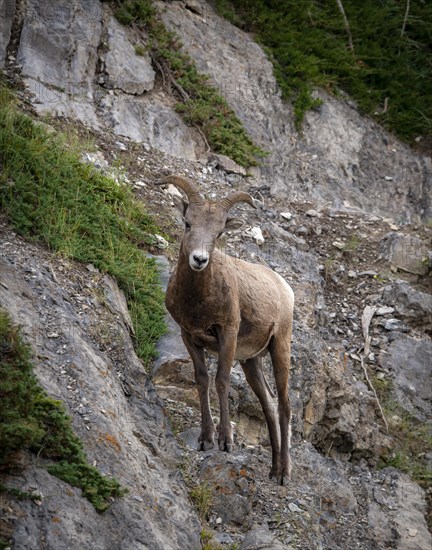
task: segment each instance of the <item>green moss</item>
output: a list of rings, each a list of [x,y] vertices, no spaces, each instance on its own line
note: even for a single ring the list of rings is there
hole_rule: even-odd
[[[16,108],[12,95],[4,87],[0,92],[0,164],[2,168],[0,175],[0,209],[7,214],[9,221],[18,232],[27,237],[45,243],[54,251],[83,262],[91,262],[102,271],[114,276],[125,293],[135,322],[136,346],[141,359],[147,365],[155,355],[155,342],[165,330],[163,303],[163,294],[160,288],[157,269],[153,260],[148,258],[142,248],[154,243],[154,233],[160,233],[142,204],[135,200],[130,190],[125,186],[102,174],[92,166],[83,164],[80,160],[80,151],[66,142],[65,138],[56,133],[47,134],[44,128]],[[25,425],[21,436],[25,437]]]
[[[319,0],[286,0],[275,2],[231,0],[228,19],[235,22],[241,21],[243,28],[254,33],[257,40],[266,47],[274,64],[274,71],[285,98],[294,102],[298,128],[306,110],[317,105],[311,95],[313,87],[323,87],[332,93],[338,87],[344,90],[357,101],[360,109],[397,133],[402,138],[412,142],[417,136],[424,136],[426,144],[432,137],[432,82],[431,75],[432,43],[432,2],[411,2],[405,32],[402,29],[407,3],[401,0],[365,0],[361,3],[355,0],[343,0],[344,7],[353,39],[353,51],[348,47],[347,32],[336,2],[323,2]],[[226,15],[228,2],[219,0],[216,5],[221,15]],[[231,13],[234,8],[235,18]]]
[[[34,376],[29,347],[23,342],[17,328],[13,326],[6,312],[0,309],[0,468],[6,472],[13,465],[14,453],[27,449],[31,450],[41,457],[56,461],[46,467],[49,472],[72,485],[81,488],[85,497],[94,505],[95,509],[101,512],[107,509],[111,502],[112,497],[121,496],[124,492],[117,480],[104,477],[97,469],[88,463],[80,441],[73,432],[70,419],[61,402],[48,397]],[[4,492],[16,498],[33,498],[31,494],[0,485],[0,493]]]
[[[175,92],[179,100],[175,107],[188,125],[199,128],[214,151],[227,155],[239,164],[245,167],[258,165],[258,159],[265,156],[266,152],[253,143],[238,118],[225,100],[211,84],[206,76],[199,73],[191,57],[183,51],[181,41],[175,33],[167,31],[149,0],[116,0],[114,12],[120,22],[127,25],[133,24],[145,30],[149,38],[151,55],[155,63],[155,67],[161,69],[164,77],[169,76],[176,83]]]

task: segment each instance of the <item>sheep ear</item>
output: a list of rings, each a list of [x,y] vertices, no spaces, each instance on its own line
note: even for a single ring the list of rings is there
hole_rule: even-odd
[[[243,225],[243,221],[241,219],[237,218],[227,218],[224,230],[228,230],[237,229]]]
[[[182,217],[184,217],[189,204],[187,201],[180,196],[174,194],[172,198],[174,203],[175,208],[179,211]]]

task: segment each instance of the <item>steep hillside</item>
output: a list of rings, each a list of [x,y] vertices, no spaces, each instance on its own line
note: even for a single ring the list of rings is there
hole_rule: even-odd
[[[150,32],[148,14],[122,26],[113,14],[119,6],[148,6],[148,2],[37,2],[0,2],[3,15],[0,53],[7,83],[18,100],[14,107],[3,94],[1,166],[0,304],[32,347],[35,375],[50,396],[63,401],[89,460],[109,480],[113,475],[128,492],[111,500],[102,515],[84,497],[81,489],[49,473],[50,460],[25,445],[0,473],[2,493],[0,531],[3,547],[23,548],[178,549],[331,548],[344,550],[373,548],[422,549],[430,546],[431,459],[432,313],[431,284],[431,158],[414,152],[374,122],[361,116],[351,99],[331,97],[318,89],[323,105],[306,114],[302,136],[295,129],[293,107],[282,99],[270,62],[250,36],[217,15],[205,1],[159,2],[151,15],[173,32],[201,77],[224,97],[225,106],[254,144],[269,152],[262,165],[246,168],[216,152],[203,126],[181,112],[177,76],[155,51],[161,45],[151,41],[151,56],[143,35]],[[160,339],[160,294],[149,253],[156,257],[163,285],[177,254],[181,228],[174,217],[170,192],[154,185],[155,180],[167,173],[182,173],[196,180],[208,197],[223,196],[234,188],[251,192],[260,207],[255,211],[237,206],[246,226],[227,235],[219,244],[231,255],[268,265],[292,284],[296,297],[291,396],[293,411],[293,476],[289,485],[281,488],[268,480],[270,454],[263,416],[237,365],[232,371],[230,405],[236,436],[234,453],[196,452],[199,412],[192,365],[173,322],[167,317],[168,333]],[[213,416],[219,413],[212,389]]]

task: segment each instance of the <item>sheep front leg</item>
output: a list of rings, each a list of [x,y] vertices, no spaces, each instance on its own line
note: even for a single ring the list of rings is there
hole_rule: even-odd
[[[195,377],[199,396],[201,412],[201,432],[198,441],[198,450],[205,451],[214,448],[214,434],[215,430],[210,408],[209,395],[209,380],[208,371],[205,362],[204,348],[196,346],[192,341],[190,337],[186,332],[182,330],[182,337],[186,347],[192,359],[194,365]]]
[[[218,431],[218,446],[221,451],[231,452],[233,447],[233,437],[229,414],[229,406],[228,397],[230,386],[230,373],[234,359],[237,342],[237,336],[238,330],[233,330],[223,331],[220,326],[217,331],[219,344],[218,361],[217,372],[215,382],[219,399],[220,413],[220,419]]]

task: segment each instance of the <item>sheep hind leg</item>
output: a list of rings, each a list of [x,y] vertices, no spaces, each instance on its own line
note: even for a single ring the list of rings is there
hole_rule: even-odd
[[[280,468],[277,474],[277,480],[280,485],[284,485],[289,480],[291,471],[290,459],[291,417],[290,403],[288,390],[289,386],[289,378],[291,347],[290,344],[290,338],[283,340],[274,338],[269,346],[273,367],[278,399],[279,422],[281,438]]]
[[[195,373],[195,379],[197,386],[199,397],[201,413],[201,432],[198,441],[198,451],[205,451],[214,448],[214,434],[215,430],[210,408],[209,395],[209,380],[208,371],[205,362],[204,348],[197,347],[191,340],[188,334],[182,331],[182,337],[186,347],[192,359]]]
[[[264,413],[269,432],[272,451],[272,467],[269,476],[272,479],[276,479],[280,470],[280,446],[279,429],[277,423],[277,418],[274,401],[275,396],[270,388],[262,370],[262,358],[254,357],[241,363],[247,381],[258,398]]]

